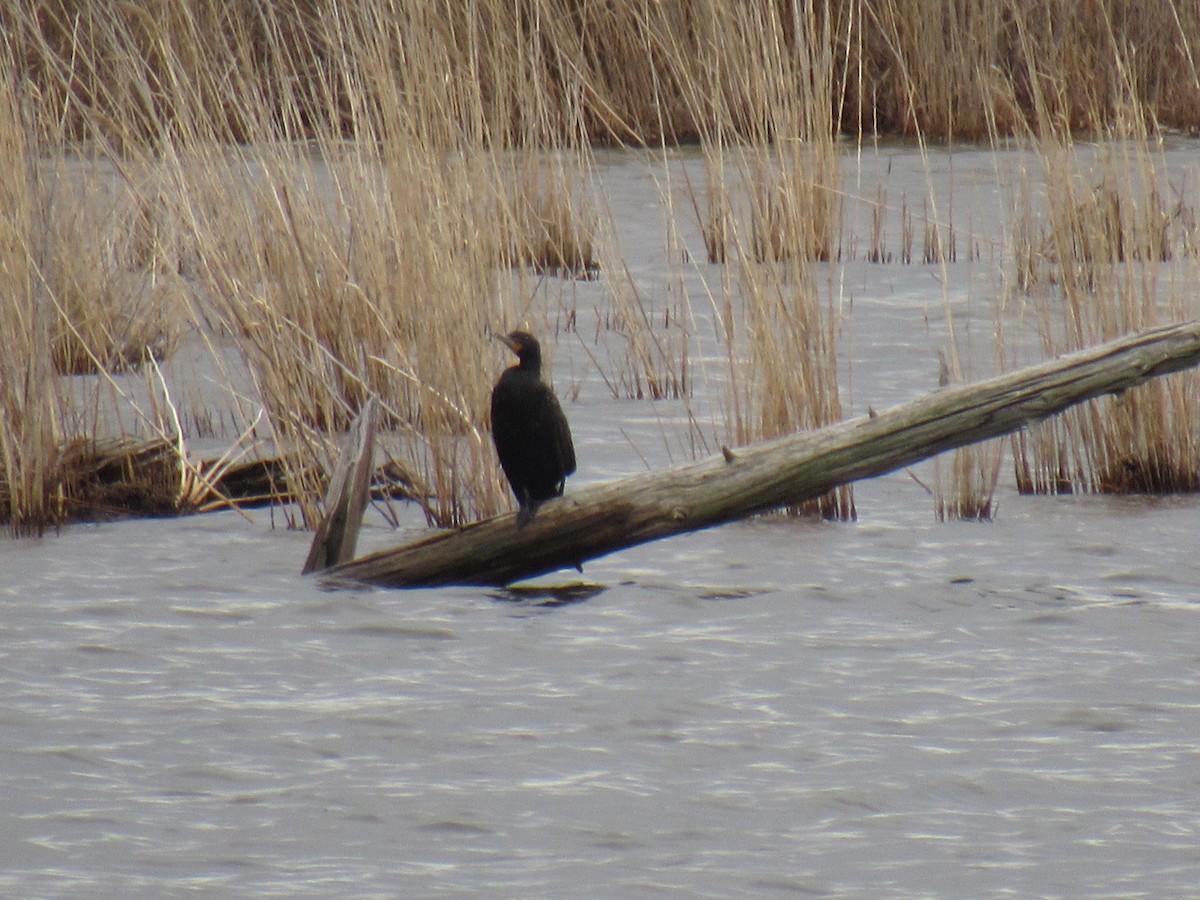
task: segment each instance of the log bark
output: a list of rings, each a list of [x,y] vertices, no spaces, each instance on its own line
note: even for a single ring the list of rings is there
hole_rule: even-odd
[[[819,429],[728,451],[712,458],[579,489],[541,507],[534,521],[518,531],[514,514],[504,515],[356,559],[330,569],[324,577],[335,583],[357,582],[394,587],[449,585],[504,585],[561,568],[580,566],[584,561],[645,542],[703,528],[817,497],[840,485],[892,471],[947,450],[1009,433],[1088,399],[1200,364],[1200,321],[1155,329],[979,382],[940,390],[900,406]]]

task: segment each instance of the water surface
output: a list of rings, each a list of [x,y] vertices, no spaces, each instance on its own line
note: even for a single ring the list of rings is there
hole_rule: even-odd
[[[1017,497],[1006,475],[995,523],[936,523],[928,495],[904,472],[857,486],[858,523],[833,524],[771,516],[633,549],[536,582],[540,589],[328,590],[298,574],[310,537],[232,514],[75,527],[41,540],[0,541],[0,857],[0,893],[11,896],[506,896],[1157,897],[1194,895],[1200,882],[1200,559],[1195,550],[1200,498]],[[935,386],[941,292],[927,268],[850,267],[855,298],[843,346],[853,377],[848,413],[909,399]],[[679,444],[661,440],[679,410],[609,397],[564,337],[556,355],[556,377],[585,379],[570,415],[581,451],[577,485],[679,458]],[[652,271],[662,235],[652,221],[631,224],[633,267]],[[648,178],[641,162],[614,176],[614,205]],[[362,541],[368,550],[404,540],[373,514]],[[968,321],[981,301],[965,277],[954,299]]]

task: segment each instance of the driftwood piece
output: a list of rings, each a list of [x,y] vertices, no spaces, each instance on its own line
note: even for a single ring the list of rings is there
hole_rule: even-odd
[[[347,432],[346,446],[328,486],[325,501],[325,515],[315,534],[301,574],[320,571],[353,558],[364,511],[370,498],[374,444],[379,398],[371,396]]]
[[[532,523],[518,530],[512,513],[356,559],[328,570],[328,580],[398,587],[445,585],[503,585],[566,567],[637,544],[706,527],[820,496],[838,485],[887,473],[942,451],[1006,434],[1091,398],[1133,387],[1146,380],[1200,364],[1200,323],[1187,323],[1127,336],[1096,347],[979,382],[940,390],[889,410],[826,427],[725,452],[709,459],[579,489],[543,506]]]

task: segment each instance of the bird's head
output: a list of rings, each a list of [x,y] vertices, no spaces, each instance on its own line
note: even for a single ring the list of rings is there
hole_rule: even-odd
[[[497,337],[511,350],[516,354],[522,366],[527,368],[540,369],[541,361],[540,346],[537,340],[530,333],[520,330],[514,330],[506,335],[498,333]]]

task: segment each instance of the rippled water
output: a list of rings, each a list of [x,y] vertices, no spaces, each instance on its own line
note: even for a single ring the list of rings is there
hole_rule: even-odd
[[[840,526],[777,519],[751,522],[639,549],[586,567],[589,581],[606,587],[588,598],[476,590],[323,592],[295,573],[307,539],[224,515],[167,523],[137,522],[73,529],[52,540],[4,544],[2,719],[5,869],[0,889],[9,895],[158,895],[195,888],[221,894],[589,896],[807,894],[842,896],[1186,896],[1200,878],[1200,714],[1195,501],[1016,500],[993,526],[935,525],[926,513]],[[860,490],[860,505],[911,505],[903,475]]]
[[[9,896],[708,896],[979,897],[984,896],[1195,896],[1200,882],[1200,559],[1195,550],[1200,498],[1022,498],[1002,486],[999,518],[992,524],[936,524],[925,492],[903,472],[858,486],[855,525],[767,517],[638,548],[537,583],[586,583],[576,590],[326,590],[298,573],[310,537],[230,514],[71,528],[40,541],[0,541],[0,858],[0,893]],[[858,341],[856,407],[927,390],[931,341],[917,331],[911,357],[898,350],[869,372],[867,342]],[[608,476],[632,454],[613,445],[611,407],[586,389],[569,409],[582,447],[579,482]],[[367,550],[403,540],[374,517],[363,538]]]

